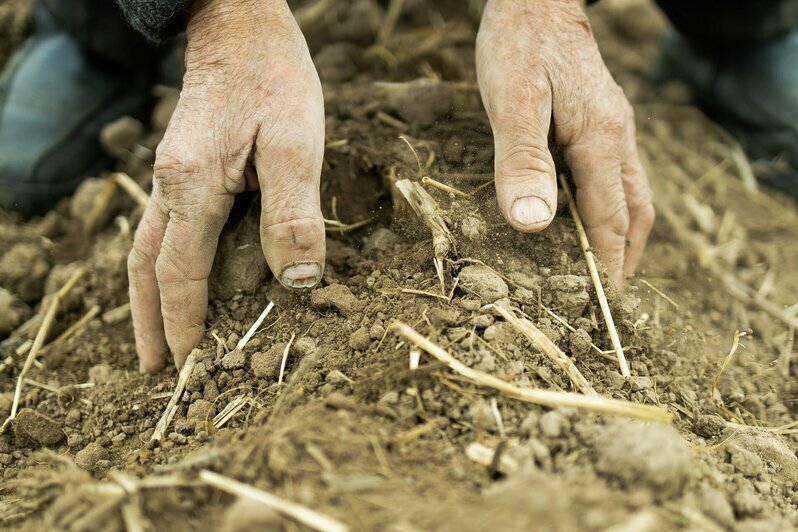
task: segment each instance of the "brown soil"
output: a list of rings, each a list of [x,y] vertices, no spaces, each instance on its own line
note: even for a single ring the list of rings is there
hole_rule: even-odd
[[[141,210],[119,190],[97,218],[88,216],[106,184],[93,180],[44,218],[25,222],[0,212],[0,316],[0,335],[16,330],[0,349],[0,418],[7,416],[24,356],[14,353],[36,330],[19,324],[45,307],[48,299],[80,265],[88,271],[62,304],[52,335],[59,334],[97,304],[102,312],[79,334],[47,350],[28,376],[16,422],[0,438],[0,525],[5,529],[124,530],[123,514],[153,530],[301,529],[295,522],[196,482],[199,469],[213,470],[342,520],[356,530],[528,530],[533,528],[559,530],[785,530],[798,526],[797,364],[788,326],[752,304],[741,304],[720,280],[725,271],[781,308],[798,302],[796,204],[768,190],[749,192],[740,180],[725,137],[691,105],[688,91],[676,85],[654,90],[646,81],[664,21],[647,3],[606,2],[590,11],[608,65],[636,106],[641,146],[648,160],[660,211],[672,209],[684,227],[677,229],[660,215],[639,275],[625,292],[609,295],[634,378],[623,380],[612,357],[600,356],[589,344],[610,348],[567,206],[544,234],[529,236],[507,230],[489,186],[465,200],[431,189],[454,236],[457,258],[482,261],[501,274],[461,261],[451,268],[462,281],[449,300],[402,292],[402,288],[440,294],[429,235],[390,185],[394,179],[427,175],[470,193],[492,172],[492,140],[474,81],[473,44],[479,14],[452,3],[409,2],[387,47],[373,45],[383,13],[371,0],[360,0],[304,23],[325,86],[328,146],[322,181],[324,215],[347,224],[374,219],[362,229],[329,232],[327,269],[321,287],[304,294],[284,290],[263,269],[257,238],[258,197],[241,196],[218,252],[206,338],[195,355],[198,360],[163,442],[149,441],[177,379],[173,368],[154,376],[139,375],[126,303],[125,260]],[[408,323],[468,365],[522,386],[569,391],[568,377],[485,305],[497,301],[519,306],[572,359],[600,395],[667,407],[676,417],[673,427],[619,420],[568,409],[553,410],[522,403],[471,384],[423,355],[419,370],[408,370],[408,346],[386,331],[394,319]],[[163,90],[148,133],[134,142],[154,149],[176,95]],[[146,150],[136,149],[118,165],[146,186],[151,177]],[[277,307],[242,352],[232,349],[270,299]],[[712,383],[737,331],[751,330],[718,379],[718,397],[712,398]],[[246,405],[220,430],[208,422],[232,401]],[[288,339],[295,335],[285,370],[287,384],[277,382]],[[139,492],[119,495],[127,479],[144,479]],[[476,443],[488,449],[488,466],[473,460]],[[546,314],[544,306],[563,316],[568,328]],[[150,487],[161,478],[180,486]],[[416,148],[420,166],[400,134]]]

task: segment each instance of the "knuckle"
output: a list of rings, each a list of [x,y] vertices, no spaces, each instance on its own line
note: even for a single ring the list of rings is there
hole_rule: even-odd
[[[153,266],[158,256],[160,249],[160,244],[148,236],[146,232],[140,230],[136,233],[133,245],[127,259],[128,271],[134,274],[141,274]]]
[[[513,76],[503,81],[499,86],[491,88],[493,107],[501,117],[510,117],[514,120],[530,115],[550,97],[551,85],[542,66],[533,65],[524,69],[525,76]]]
[[[532,143],[520,143],[512,145],[503,152],[501,157],[496,159],[496,174],[501,178],[510,180],[527,177],[531,174],[536,173],[550,175],[554,175],[555,171],[553,159],[547,147]]]
[[[628,232],[630,224],[630,216],[628,206],[622,190],[609,190],[604,193],[601,202],[592,201],[589,199],[581,202],[585,211],[585,224],[587,228],[592,229],[602,227],[608,229],[618,236],[626,236]]]

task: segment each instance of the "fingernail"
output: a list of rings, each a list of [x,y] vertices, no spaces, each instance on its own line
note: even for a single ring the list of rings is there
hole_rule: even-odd
[[[291,288],[308,288],[317,284],[321,278],[321,268],[318,262],[295,262],[284,267],[279,277],[280,282],[285,286]]]
[[[535,225],[549,220],[552,215],[551,209],[544,200],[536,196],[530,196],[521,198],[515,200],[511,209],[511,216],[516,223],[523,225]]]

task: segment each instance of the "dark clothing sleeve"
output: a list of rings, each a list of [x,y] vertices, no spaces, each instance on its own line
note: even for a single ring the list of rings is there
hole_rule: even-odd
[[[798,0],[699,0],[690,2],[682,0],[656,0],[676,28],[692,40],[710,46],[744,45],[778,36],[798,28]]]
[[[149,40],[156,43],[183,29],[183,14],[193,2],[193,0],[116,0],[130,25],[142,34]]]

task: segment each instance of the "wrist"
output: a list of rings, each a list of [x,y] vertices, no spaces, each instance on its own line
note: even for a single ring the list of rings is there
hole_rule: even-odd
[[[277,33],[285,33],[295,22],[285,0],[197,0],[189,11],[186,32],[187,45],[186,54],[186,62],[209,57],[211,61],[218,61],[217,53],[232,44],[240,51],[245,48],[241,45],[256,39],[261,35],[273,35]]]

